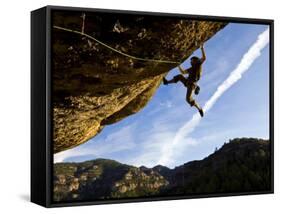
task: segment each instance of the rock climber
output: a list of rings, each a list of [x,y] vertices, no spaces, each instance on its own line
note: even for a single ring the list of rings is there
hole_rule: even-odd
[[[196,101],[195,101],[192,96],[194,91],[195,95],[199,94],[200,88],[197,84],[197,83],[200,79],[202,74],[202,65],[206,59],[206,55],[205,52],[204,47],[202,44],[200,47],[202,53],[202,57],[200,58],[196,56],[191,57],[191,67],[187,69],[183,69],[180,65],[178,67],[181,73],[181,74],[174,76],[171,80],[167,80],[164,76],[163,81],[163,85],[167,85],[171,83],[177,83],[178,81],[182,82],[187,89],[186,98],[187,103],[192,107],[194,107],[193,106],[197,108],[202,118],[204,114],[203,110]],[[185,77],[184,74],[188,74],[188,77]]]

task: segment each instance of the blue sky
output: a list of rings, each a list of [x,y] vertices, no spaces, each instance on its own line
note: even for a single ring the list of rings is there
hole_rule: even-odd
[[[269,135],[269,49],[268,44],[262,51],[260,55],[238,81],[221,96],[192,132],[179,143],[171,147],[173,141],[178,130],[197,113],[196,109],[189,106],[185,100],[186,88],[180,83],[167,86],[161,85],[151,100],[143,110],[115,124],[105,127],[101,133],[86,143],[73,149],[55,155],[55,161],[81,161],[98,158],[104,158],[113,159],[121,162],[138,166],[144,165],[150,167],[160,164],[161,157],[165,156],[165,148],[172,150],[165,164],[171,168],[192,160],[198,160],[204,158],[230,139],[238,137],[255,137],[268,139]],[[255,42],[258,36],[268,28],[264,25],[242,24],[230,24],[205,43],[205,48],[207,59],[203,66],[203,75],[199,83],[201,90],[199,95],[194,97],[203,106],[209,98],[213,95],[219,85],[224,81],[240,62],[242,57]],[[168,79],[179,73],[176,67],[167,74]],[[183,67],[189,67],[189,60],[183,63]],[[201,52],[198,50],[193,54],[201,56]]]

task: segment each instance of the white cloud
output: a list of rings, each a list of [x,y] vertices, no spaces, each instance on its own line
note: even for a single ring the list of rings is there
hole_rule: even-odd
[[[54,161],[55,163],[64,161],[71,157],[85,156],[102,157],[102,156],[121,151],[128,150],[135,148],[134,137],[135,124],[131,124],[128,126],[122,127],[122,128],[114,132],[109,134],[105,139],[101,140],[95,141],[95,139],[93,139],[86,143],[80,146],[76,147],[72,149],[61,152],[54,155]]]
[[[236,67],[230,74],[225,81],[221,84],[219,86],[215,92],[207,102],[203,108],[205,113],[209,111],[213,106],[216,102],[223,94],[228,89],[239,80],[242,76],[249,68],[252,64],[260,55],[263,49],[269,42],[269,28],[262,33],[258,37],[256,41],[249,49],[244,55],[239,63]],[[201,118],[198,113],[193,115],[192,119],[182,126],[178,131],[173,139],[172,143],[168,144],[163,148],[162,153],[159,159],[158,164],[169,165],[173,158],[174,152],[174,148],[178,146],[189,134],[193,132],[195,128],[200,124]]]
[[[160,102],[159,105],[165,108],[171,108],[173,106],[171,101],[168,101],[168,100],[164,102]]]

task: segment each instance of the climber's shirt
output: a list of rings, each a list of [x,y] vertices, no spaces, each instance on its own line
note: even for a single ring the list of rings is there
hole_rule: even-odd
[[[189,68],[185,70],[184,74],[188,73],[189,74],[187,80],[189,82],[195,82],[199,81],[200,77],[201,79],[202,71],[202,62],[200,59],[197,64],[192,66]]]

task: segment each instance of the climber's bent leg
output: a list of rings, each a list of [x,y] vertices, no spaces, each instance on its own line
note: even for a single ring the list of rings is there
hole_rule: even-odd
[[[192,97],[192,95],[194,88],[193,86],[189,84],[187,87],[186,100],[188,104],[192,107],[197,103],[195,101]]]
[[[193,107],[193,106],[197,108],[201,116],[202,118],[204,114],[204,113],[202,109],[196,101],[192,98],[192,94],[196,87],[196,85],[194,84],[188,84],[187,92],[186,96],[186,100],[188,104],[192,107]]]
[[[179,74],[180,75],[177,75],[173,77],[173,80],[176,84],[179,80],[180,81],[184,84],[186,84],[186,79],[183,75]]]
[[[172,83],[178,83],[176,82],[181,81],[184,85],[186,81],[186,78],[182,75],[177,75],[172,78],[174,79],[168,80],[164,77],[163,79],[163,83],[166,85]]]

